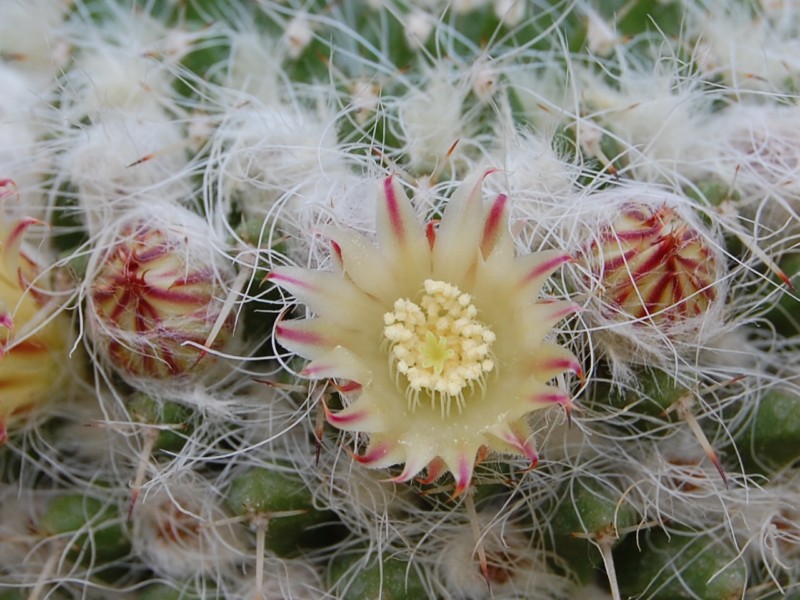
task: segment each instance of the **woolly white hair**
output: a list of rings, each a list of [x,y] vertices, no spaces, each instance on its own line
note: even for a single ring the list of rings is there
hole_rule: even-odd
[[[203,476],[191,471],[185,472],[157,489],[149,489],[140,499],[132,514],[133,531],[132,538],[134,551],[146,565],[155,572],[167,577],[190,577],[206,574],[220,575],[246,556],[242,541],[245,537],[242,525],[234,523],[216,523],[223,520],[228,516],[222,507],[218,491]]]
[[[749,217],[757,217],[757,225],[766,227],[772,231],[800,232],[800,139],[797,133],[800,129],[800,110],[797,106],[768,103],[736,103],[710,117],[697,137],[704,142],[698,146],[702,156],[699,166],[708,176],[727,185],[736,206]]]
[[[325,596],[325,591],[320,574],[312,565],[305,561],[299,560],[290,561],[271,557],[266,560],[264,577],[259,590],[257,581],[249,578],[239,585],[236,590],[225,597],[235,600],[253,600],[254,598],[296,600],[317,600]]]
[[[791,2],[778,6],[774,2],[764,10],[753,11],[751,6],[744,4],[695,0],[684,4],[691,17],[686,19],[686,36],[691,42],[695,61],[707,79],[713,79],[720,76],[734,91],[751,90],[774,92],[788,92],[800,79],[800,40],[796,5]]]
[[[709,117],[715,96],[704,88],[700,79],[691,73],[690,67],[675,56],[676,50],[665,44],[652,51],[657,55],[646,59],[625,58],[618,66],[610,82],[606,73],[596,73],[594,67],[576,67],[581,95],[583,116],[576,121],[578,143],[588,155],[600,159],[602,163],[609,161],[620,175],[631,175],[640,180],[651,181],[666,181],[677,185],[696,174],[695,163],[699,160],[696,134]],[[617,155],[606,157],[599,148],[602,136],[615,141],[619,149]]]
[[[526,531],[516,523],[508,519],[498,518],[490,512],[479,512],[477,516],[477,522],[473,524],[450,522],[437,527],[423,552],[435,557],[435,568],[438,575],[435,586],[442,597],[454,600],[466,600],[485,596],[488,584],[492,598],[509,600],[514,599],[565,599],[573,597],[575,586],[568,578],[553,573],[549,566],[547,553],[536,547]],[[479,549],[485,554],[489,578],[489,582],[482,576]]]
[[[246,215],[267,213],[274,203],[285,196],[306,196],[320,177],[344,171],[345,165],[333,125],[322,121],[301,107],[265,106],[247,104],[233,109],[218,126],[212,140],[212,155],[209,165],[210,173],[208,177],[216,183],[225,201],[224,206],[230,206],[235,199],[237,207]]]
[[[8,1],[0,4],[0,54],[23,67],[28,75],[40,83],[48,82],[67,62],[70,55],[62,23],[71,3],[65,0],[33,0],[29,2]]]
[[[63,169],[68,179],[76,188],[82,216],[90,233],[101,232],[115,221],[125,209],[148,205],[154,198],[175,202],[190,201],[191,189],[188,179],[187,163],[181,131],[177,124],[163,115],[143,115],[127,113],[117,113],[106,117],[84,129],[71,132],[75,144],[64,157]]]

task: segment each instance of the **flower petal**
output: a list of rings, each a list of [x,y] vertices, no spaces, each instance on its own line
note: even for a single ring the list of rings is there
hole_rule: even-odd
[[[376,212],[376,224],[380,249],[384,263],[384,268],[390,272],[394,281],[403,289],[416,289],[420,282],[425,279],[430,271],[430,248],[425,229],[419,221],[414,211],[410,200],[400,184],[394,177],[389,177],[384,180]]]
[[[390,479],[397,484],[407,482],[415,477],[436,458],[418,448],[414,448],[413,450],[407,449],[406,452],[404,470],[397,476]]]
[[[549,302],[540,302],[526,307],[519,316],[519,330],[524,334],[524,343],[529,351],[533,351],[541,345],[545,336],[557,323],[566,317],[582,310],[581,306],[569,301],[553,301]]]
[[[487,259],[501,240],[508,237],[506,213],[505,209],[508,201],[508,196],[504,194],[499,194],[490,208],[485,220],[482,238],[480,245],[481,252],[485,260]]]
[[[515,265],[519,279],[519,290],[530,298],[538,297],[544,283],[551,274],[562,265],[572,260],[571,255],[559,250],[547,250],[516,258]]]
[[[384,436],[373,435],[363,455],[354,455],[354,459],[358,462],[370,468],[378,469],[387,467],[402,463],[405,457],[405,453],[402,448],[398,446],[396,442]]]
[[[481,202],[482,196],[481,187],[485,174],[469,176],[455,192],[446,205],[433,248],[433,275],[449,281],[461,281],[478,257],[480,242],[483,236],[486,223]]]
[[[370,385],[372,378],[372,373],[354,353],[342,346],[337,346],[308,364],[301,372],[301,376],[311,379],[339,378],[356,382],[362,386]]]
[[[331,348],[337,345],[333,329],[326,323],[316,318],[285,321],[279,321],[275,327],[276,338],[280,344],[292,352],[306,358],[313,359],[321,357]]]
[[[532,432],[524,419],[510,423],[503,421],[495,425],[486,432],[498,439],[499,443],[493,440],[489,445],[493,450],[521,455],[527,457],[534,467],[538,462],[538,454],[535,449],[532,442]]]
[[[346,274],[353,282],[359,288],[366,294],[380,299],[386,303],[390,304],[395,300],[396,282],[394,282],[390,271],[378,252],[374,244],[362,235],[330,227],[326,229],[327,234],[334,240],[340,251],[341,259]]]
[[[309,270],[297,267],[276,267],[266,278],[290,293],[322,319],[338,323],[351,324],[355,321],[366,318],[370,314],[380,322],[382,315],[381,307],[348,280],[339,275],[327,272]]]
[[[532,351],[528,358],[530,369],[530,373],[536,376],[539,381],[545,383],[567,370],[581,377],[583,372],[580,363],[571,351],[559,345],[545,342],[538,348]]]
[[[323,405],[327,421],[335,427],[344,431],[355,431],[373,434],[387,429],[383,416],[377,408],[368,391],[364,390],[357,400],[345,408],[335,413],[329,410],[327,406]]]
[[[459,454],[455,464],[450,463],[450,469],[453,475],[455,483],[455,489],[451,497],[456,498],[466,490],[470,485],[474,470],[475,462],[475,457],[477,450],[470,451],[466,449]]]

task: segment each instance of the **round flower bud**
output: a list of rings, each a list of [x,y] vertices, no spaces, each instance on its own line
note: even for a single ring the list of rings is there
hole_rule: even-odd
[[[127,219],[90,262],[89,269],[90,284],[88,298],[90,332],[96,345],[122,374],[138,378],[163,379],[182,375],[194,370],[205,353],[206,344],[215,349],[222,347],[230,335],[230,323],[225,321],[217,336],[215,326],[220,317],[226,292],[224,284],[232,279],[232,269],[212,246],[205,222],[194,214],[176,207],[169,207],[170,214],[162,222],[136,217]]]

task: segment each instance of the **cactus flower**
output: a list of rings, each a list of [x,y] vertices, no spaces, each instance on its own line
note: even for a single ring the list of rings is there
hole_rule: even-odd
[[[439,226],[419,223],[408,197],[395,177],[387,177],[381,187],[376,220],[378,247],[358,233],[333,228],[329,230],[337,269],[332,273],[287,266],[274,269],[267,277],[309,307],[315,317],[278,322],[275,336],[283,346],[311,361],[301,373],[310,379],[335,379],[346,404],[338,413],[326,408],[327,420],[338,429],[366,434],[370,443],[355,459],[373,469],[405,464],[393,481],[406,482],[427,468],[425,481],[430,482],[449,471],[454,476],[456,496],[470,484],[477,456],[489,451],[525,456],[535,464],[537,460],[527,414],[556,404],[569,408],[570,396],[549,382],[564,371],[582,374],[578,360],[565,348],[546,339],[554,325],[577,309],[570,301],[539,301],[539,293],[547,277],[570,257],[562,251],[548,251],[516,257],[505,214],[507,196],[501,194],[487,207],[481,202],[481,177],[471,177],[463,183],[448,202]]]
[[[61,383],[70,343],[69,323],[63,316],[54,314],[57,308],[46,295],[46,290],[38,288],[39,282],[35,282],[40,267],[21,249],[21,239],[26,229],[37,221],[33,219],[24,219],[13,224],[4,222],[0,215],[0,444],[5,440],[7,423],[15,417],[46,401]]]

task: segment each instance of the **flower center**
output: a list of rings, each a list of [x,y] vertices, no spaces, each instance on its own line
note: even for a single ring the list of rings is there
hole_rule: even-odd
[[[455,400],[460,412],[464,404],[463,388],[477,384],[483,386],[485,374],[495,369],[490,349],[496,338],[494,332],[476,319],[477,310],[471,301],[471,296],[448,282],[429,279],[424,281],[424,293],[418,305],[408,299],[396,299],[393,311],[384,314],[384,337],[391,345],[390,360],[394,368],[408,380],[407,394],[412,411],[418,407],[421,393],[429,396],[433,408],[438,400],[443,417],[449,415],[451,402]]]

